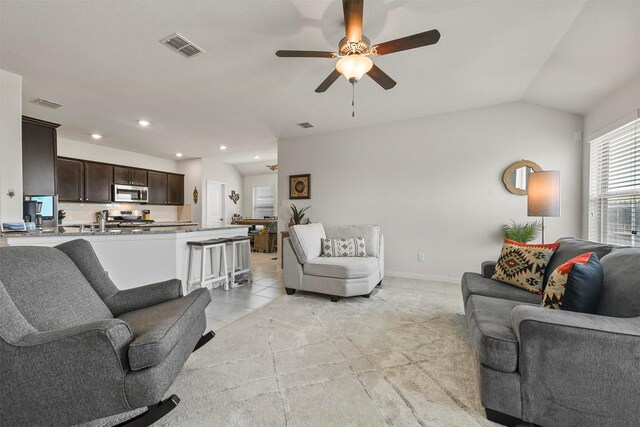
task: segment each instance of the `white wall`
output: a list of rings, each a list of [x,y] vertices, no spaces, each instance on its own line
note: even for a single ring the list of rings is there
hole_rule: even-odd
[[[202,218],[203,210],[202,206],[205,191],[203,191],[202,174],[202,159],[194,159],[182,160],[178,162],[178,172],[184,174],[185,189],[184,198],[185,205],[191,205],[191,220],[199,224],[203,223]],[[194,188],[197,188],[199,195],[197,205],[193,200],[193,196]]]
[[[200,192],[202,203],[201,207],[203,222],[206,220],[206,184],[208,180],[218,181],[226,184],[225,197],[225,222],[230,223],[234,214],[241,214],[243,204],[246,199],[242,192],[242,176],[239,172],[233,165],[221,162],[214,159],[202,159],[202,188],[204,190]],[[228,197],[233,190],[240,194],[240,198],[236,204]]]
[[[117,164],[134,167],[171,172],[178,172],[178,161],[171,159],[167,159],[139,153],[125,150],[117,149],[106,146],[93,144],[85,142],[58,137],[58,155],[60,156],[100,162]]]
[[[243,193],[240,197],[244,196],[244,200],[242,212],[243,217],[253,218],[253,187],[260,186],[273,186],[275,190],[274,212],[277,214],[278,186],[278,177],[277,173],[273,172],[272,173],[255,175],[247,175],[243,176]]]
[[[0,221],[16,221],[22,219],[22,198],[23,194],[22,169],[22,77],[0,69]],[[7,194],[10,188],[15,190],[15,195],[12,199]]]
[[[526,196],[517,196],[507,192],[501,181],[502,173],[512,162],[522,159],[533,160],[548,170],[561,170],[562,194],[562,217],[547,219],[547,242],[563,236],[579,236],[581,229],[581,203],[582,145],[573,141],[573,132],[583,129],[580,116],[521,102],[506,104],[410,120],[349,131],[279,141],[279,227],[284,230],[289,217],[287,207],[292,202],[300,207],[311,205],[308,215],[312,221],[333,224],[373,223],[381,225],[385,235],[386,267],[388,272],[411,277],[436,278],[458,282],[464,271],[479,271],[482,260],[497,259],[502,241],[498,228],[511,220],[526,221]],[[311,173],[311,200],[288,201],[287,175]],[[417,262],[418,251],[425,253],[425,262]]]
[[[597,105],[585,114],[584,120],[583,181],[583,236],[588,236],[588,211],[589,177],[590,169],[589,165],[590,147],[590,141],[601,135],[638,117],[640,110],[640,77],[630,82],[618,90],[602,99]]]

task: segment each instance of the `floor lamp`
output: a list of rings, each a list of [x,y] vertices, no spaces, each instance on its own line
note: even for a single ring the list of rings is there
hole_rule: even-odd
[[[539,172],[533,172],[528,175],[527,184],[527,198],[528,216],[542,217],[542,225],[541,229],[542,237],[542,242],[544,245],[544,238],[545,228],[544,221],[545,217],[560,217],[560,171],[541,171]]]

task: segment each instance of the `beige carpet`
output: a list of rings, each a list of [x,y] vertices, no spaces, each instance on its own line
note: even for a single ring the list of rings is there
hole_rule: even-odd
[[[182,403],[156,425],[170,426],[489,426],[479,401],[474,368],[458,285],[385,277],[385,284],[369,299],[358,297],[331,303],[326,296],[304,293],[280,297],[270,304],[220,329],[210,343],[192,355],[167,394],[178,394]],[[90,425],[104,424],[108,420],[101,420]]]

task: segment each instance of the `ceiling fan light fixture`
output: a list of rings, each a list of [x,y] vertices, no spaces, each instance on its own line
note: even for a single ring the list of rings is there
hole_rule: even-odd
[[[372,60],[367,56],[359,54],[352,54],[341,58],[336,64],[336,70],[342,74],[349,82],[354,83],[360,80],[364,74],[366,74],[373,66]]]

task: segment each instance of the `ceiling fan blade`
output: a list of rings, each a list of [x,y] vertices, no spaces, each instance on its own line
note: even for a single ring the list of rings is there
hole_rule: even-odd
[[[316,88],[315,92],[317,93],[321,93],[326,91],[341,75],[341,73],[336,70],[335,70]]]
[[[374,64],[367,74],[370,77],[382,87],[386,90],[393,88],[397,83],[390,77],[378,67]]]
[[[318,51],[296,50],[279,50],[276,52],[276,56],[281,57],[308,57],[329,58],[333,58],[337,56],[334,52]]]
[[[432,45],[438,42],[440,38],[440,34],[438,30],[431,30],[425,32],[385,42],[378,45],[374,46],[377,54],[379,56],[401,51],[425,46]]]
[[[345,25],[346,39],[351,42],[358,42],[362,40],[363,17],[364,0],[343,0],[343,9]]]

